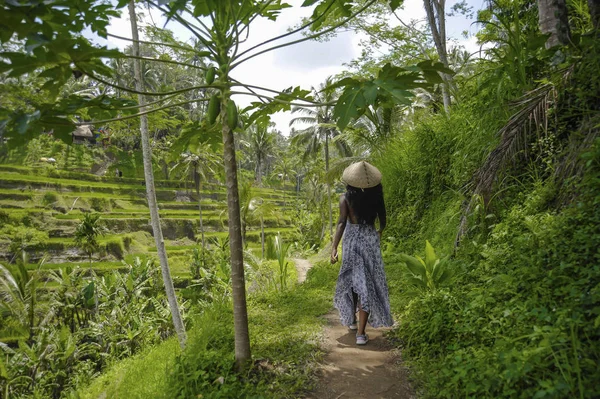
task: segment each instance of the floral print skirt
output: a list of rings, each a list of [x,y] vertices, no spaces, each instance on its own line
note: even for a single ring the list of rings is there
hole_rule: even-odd
[[[368,323],[373,327],[392,326],[393,322],[390,310],[388,288],[380,248],[380,241],[378,233],[373,225],[359,224],[352,224],[347,222],[342,243],[342,263],[338,278],[334,300],[334,305],[339,311],[342,325],[349,326],[354,322],[359,303],[364,311],[369,313]]]

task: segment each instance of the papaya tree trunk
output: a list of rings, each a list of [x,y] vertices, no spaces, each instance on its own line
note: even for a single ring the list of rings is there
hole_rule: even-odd
[[[570,37],[570,31],[568,21],[568,15],[566,1],[564,0],[537,0],[540,31],[544,34],[551,34],[546,43],[546,48],[551,48],[558,45],[564,45],[568,44]]]
[[[237,173],[237,167],[233,132],[227,122],[227,118],[223,117],[222,132],[224,159],[224,165],[226,176],[226,181],[228,212],[228,225],[230,246],[232,291],[234,315],[235,355],[236,363],[239,370],[243,370],[246,366],[251,357],[248,325],[248,321],[245,288],[245,281],[243,261],[243,246],[241,230],[241,217]],[[229,93],[223,93],[221,107],[221,116],[227,115],[227,103],[229,99]]]
[[[186,338],[186,333],[179,309],[172,279],[170,273],[166,251],[161,228],[155,190],[152,163],[152,156],[148,133],[148,121],[146,115],[140,116],[140,127],[143,156],[144,173],[148,204],[151,218],[151,222],[161,268],[162,275],[166,293],[175,329],[181,348],[185,348]],[[140,57],[139,38],[135,10],[135,5],[133,0],[129,1],[129,14],[131,22],[133,45],[133,55]],[[140,59],[133,59],[136,91],[144,92],[144,84],[141,70]],[[140,112],[145,112],[145,95],[139,94],[138,101],[140,106]]]

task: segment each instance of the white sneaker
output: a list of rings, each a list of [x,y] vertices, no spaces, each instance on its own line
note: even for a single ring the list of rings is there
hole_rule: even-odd
[[[369,340],[368,335],[364,334],[366,335],[357,335],[356,338],[356,344],[359,345],[366,345]]]
[[[351,330],[357,330],[358,328],[358,326],[356,322],[353,323],[347,327]]]

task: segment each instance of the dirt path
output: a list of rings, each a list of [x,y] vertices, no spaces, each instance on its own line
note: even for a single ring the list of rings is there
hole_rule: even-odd
[[[393,399],[397,398],[408,399],[415,398],[409,385],[406,371],[401,365],[399,352],[393,348],[383,336],[383,332],[390,329],[374,329],[367,327],[369,342],[364,346],[357,346],[355,342],[355,332],[340,324],[337,310],[333,309],[324,317],[327,322],[324,332],[324,338],[323,347],[327,354],[321,367],[321,375],[316,390],[306,397],[312,399]],[[311,265],[307,260],[295,259],[299,278],[302,270],[305,276]]]
[[[301,283],[305,281],[308,270],[312,267],[311,263],[307,260],[306,259],[294,258],[295,259],[291,259],[295,262],[295,264],[297,272],[298,283]]]

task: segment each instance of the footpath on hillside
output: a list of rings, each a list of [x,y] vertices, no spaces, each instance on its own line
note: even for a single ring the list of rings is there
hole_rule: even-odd
[[[364,398],[375,399],[416,398],[409,385],[407,371],[402,366],[399,352],[384,338],[383,333],[389,329],[374,329],[367,327],[369,342],[364,346],[357,346],[355,342],[355,332],[340,324],[337,309],[333,309],[324,317],[327,323],[324,330],[323,339],[323,348],[326,353],[320,372],[320,377],[315,391],[309,394],[306,398],[315,399],[359,399]],[[309,261],[302,259],[294,259],[298,273],[298,279],[301,284],[306,277],[306,273],[311,266]]]

